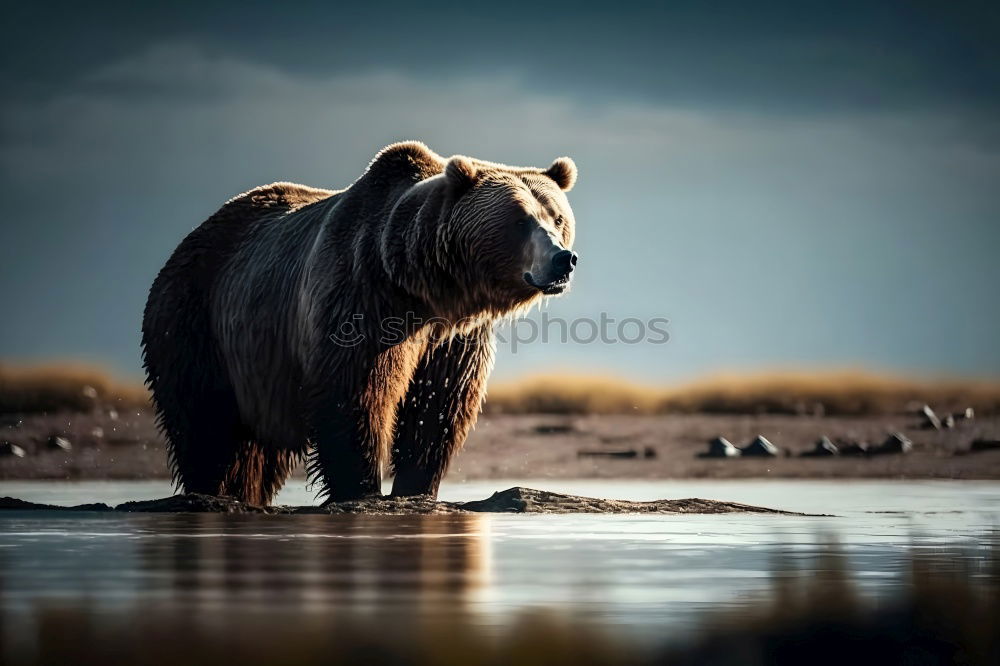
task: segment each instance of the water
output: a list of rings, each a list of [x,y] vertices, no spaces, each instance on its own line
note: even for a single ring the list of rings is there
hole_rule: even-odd
[[[33,614],[41,607],[82,604],[93,615],[166,609],[195,613],[237,610],[243,613],[343,614],[376,618],[418,614],[422,617],[447,616],[459,610],[484,627],[503,627],[527,609],[555,608],[584,620],[618,628],[640,640],[682,635],[697,626],[704,614],[751,603],[766,596],[784,567],[819,568],[831,543],[836,543],[857,590],[873,600],[905,588],[910,559],[915,552],[947,562],[978,566],[996,543],[1000,510],[1000,484],[994,482],[728,481],[538,481],[474,482],[444,486],[442,500],[478,499],[513,485],[624,499],[703,497],[834,516],[727,515],[637,516],[604,515],[298,516],[0,513],[0,617],[8,634],[29,636]],[[171,492],[165,482],[96,482],[74,483],[9,482],[0,485],[0,495],[63,505],[156,498]],[[307,504],[313,499],[300,483],[294,483],[278,498],[280,503]]]

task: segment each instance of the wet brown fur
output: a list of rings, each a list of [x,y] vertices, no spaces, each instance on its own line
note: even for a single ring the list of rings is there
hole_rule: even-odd
[[[363,176],[346,190],[332,191],[279,182],[235,197],[182,241],[152,285],[143,321],[144,361],[160,425],[167,439],[176,483],[187,492],[230,495],[255,504],[269,504],[296,462],[309,455],[309,470],[329,499],[340,500],[379,493],[385,462],[395,469],[394,495],[435,493],[453,455],[461,447],[478,414],[493,361],[495,320],[536,302],[541,296],[519,277],[524,245],[516,220],[528,214],[569,248],[573,237],[572,213],[562,192],[572,187],[576,172],[570,160],[561,157],[547,170],[510,167],[460,156],[446,161],[422,144],[413,142],[391,145],[376,156]],[[350,346],[332,338],[347,321],[363,339]],[[384,323],[389,318],[401,319],[397,338],[386,339]],[[556,230],[556,217],[569,220]]]

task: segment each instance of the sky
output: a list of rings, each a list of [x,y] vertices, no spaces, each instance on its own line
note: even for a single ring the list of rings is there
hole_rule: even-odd
[[[511,164],[546,166],[558,155],[574,157],[580,177],[570,197],[577,221],[578,272],[572,291],[531,316],[577,322],[577,340],[561,341],[557,324],[547,340],[510,345],[510,337],[532,334],[520,324],[501,347],[495,376],[507,378],[546,372],[608,373],[656,383],[713,373],[795,367],[859,367],[905,374],[1000,377],[1000,11],[986,2],[743,3],[462,3],[250,3],[6,3],[0,51],[0,193],[6,209],[0,224],[0,361],[71,359],[105,364],[122,375],[140,377],[139,331],[143,305],[152,279],[180,240],[232,195],[278,179],[337,189],[355,180],[381,146],[403,139],[421,139],[441,155],[462,154]],[[587,342],[589,323],[607,319],[669,320],[667,342]]]

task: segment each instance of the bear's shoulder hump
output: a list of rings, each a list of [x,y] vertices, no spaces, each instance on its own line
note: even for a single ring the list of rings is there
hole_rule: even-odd
[[[377,153],[370,163],[366,171],[366,175],[376,175],[380,177],[389,178],[396,176],[402,178],[408,178],[416,172],[425,177],[442,172],[446,161],[420,141],[404,141],[388,145]]]
[[[337,191],[307,186],[289,182],[277,182],[257,187],[233,198],[227,204],[248,204],[256,208],[271,208],[296,209],[301,207],[332,196]]]

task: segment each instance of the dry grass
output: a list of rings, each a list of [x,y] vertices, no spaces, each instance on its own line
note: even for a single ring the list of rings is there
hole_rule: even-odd
[[[117,380],[100,368],[76,363],[50,363],[45,365],[23,366],[0,364],[0,413],[38,413],[68,411],[89,411],[99,405],[122,407],[149,406],[149,393],[141,383]]]
[[[983,415],[1000,413],[1000,382],[951,379],[929,380],[895,377],[860,371],[825,371],[821,370],[714,376],[695,382],[673,386],[658,386],[599,376],[555,375],[537,376],[514,382],[491,384],[485,408],[486,413],[522,414],[539,413],[570,414],[665,414],[669,413],[878,415],[909,412],[927,402],[940,412],[957,411],[970,406]],[[148,406],[150,394],[140,383],[117,380],[101,368],[73,363],[51,363],[33,366],[0,365],[0,413],[36,413],[66,411],[88,411],[96,405]]]
[[[664,394],[664,389],[607,377],[595,376],[543,375],[506,383],[490,383],[484,411],[488,413],[526,414],[537,413],[572,414],[657,413],[659,402]]]
[[[699,381],[671,387],[646,385],[597,376],[540,376],[519,381],[491,386],[486,405],[486,412],[520,414],[532,413],[591,414],[631,413],[638,414],[691,413],[750,414],[760,413],[781,414],[870,415],[910,412],[925,402],[943,412],[960,410],[970,406],[981,414],[1000,413],[1000,382],[952,379],[926,380],[895,377],[859,371],[799,371],[715,376]]]

